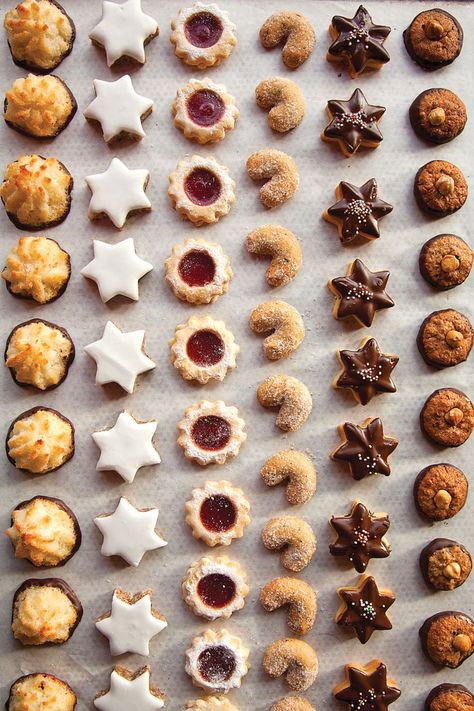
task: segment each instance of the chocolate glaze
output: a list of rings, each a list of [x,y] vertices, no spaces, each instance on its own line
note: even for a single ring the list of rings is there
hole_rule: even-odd
[[[338,277],[330,280],[330,289],[338,299],[335,310],[335,316],[339,319],[353,317],[362,325],[369,327],[372,323],[377,311],[394,306],[394,302],[385,291],[390,272],[388,271],[371,272],[360,259],[356,259],[351,265],[349,274],[344,277]]]
[[[448,610],[446,611],[442,611],[433,615],[425,620],[419,631],[420,640],[422,647],[424,653],[430,661],[433,661],[428,649],[428,635],[432,624],[439,619],[452,616],[466,621],[474,627],[474,620],[464,613],[457,611]],[[469,656],[465,658],[456,666],[452,666],[449,668],[458,668]],[[471,651],[471,655],[474,651],[474,644]],[[443,666],[449,666],[448,664]]]
[[[435,553],[440,550],[451,547],[458,547],[470,557],[470,555],[466,548],[454,540],[443,538],[434,539],[424,547],[420,553],[419,560],[420,570],[427,585],[432,589],[437,589],[430,580],[429,575],[429,567],[430,557]]]
[[[15,423],[32,415],[39,411],[47,411],[53,413],[69,425],[71,430],[72,443],[71,452],[66,461],[53,469],[47,471],[49,472],[54,471],[62,466],[73,457],[75,450],[75,429],[72,422],[58,411],[52,408],[44,406],[37,406],[21,413],[11,423],[7,433],[5,445],[7,458],[16,467],[15,461],[9,454],[8,442],[12,433]],[[25,472],[30,470],[21,470]]]
[[[322,133],[325,139],[340,141],[349,154],[354,154],[362,144],[378,144],[384,139],[378,126],[378,122],[386,111],[385,107],[368,104],[364,94],[360,89],[356,89],[347,101],[334,99],[328,101],[327,108],[331,120]]]
[[[10,705],[13,701],[15,689],[15,686],[23,681],[33,677],[39,676],[46,677],[60,683],[60,684],[64,685],[71,694],[74,695],[74,704],[72,708],[74,709],[76,708],[77,698],[74,692],[68,683],[52,674],[45,672],[35,672],[18,677],[13,683],[10,688],[9,696],[6,702],[5,707],[6,711],[10,711]]]
[[[369,338],[356,350],[341,350],[337,352],[343,368],[335,383],[336,387],[353,390],[361,404],[365,405],[378,393],[387,392],[391,393],[396,392],[396,388],[391,378],[391,374],[398,362],[398,356],[388,355],[381,352],[377,341],[373,338]]]
[[[393,206],[378,197],[378,188],[376,178],[371,178],[360,187],[343,181],[336,187],[336,195],[339,199],[337,203],[328,208],[327,215],[339,224],[341,244],[346,244],[360,236],[370,239],[374,239],[380,236],[378,221],[393,210]]]
[[[395,601],[395,595],[389,591],[381,591],[373,577],[367,576],[356,588],[339,588],[337,592],[345,607],[336,617],[337,624],[346,627],[352,627],[361,643],[365,644],[370,638],[375,630],[390,630],[392,625],[387,615],[387,611]]]
[[[77,102],[72,92],[66,83],[58,76],[52,74],[50,75],[62,84],[66,90],[71,100],[71,110],[66,120],[62,126],[61,125],[55,134],[44,136],[39,136],[19,126],[13,122],[6,119],[4,119],[6,124],[11,128],[21,134],[36,139],[40,141],[51,140],[59,135],[63,131],[65,130],[74,117],[77,111]],[[4,111],[6,112],[8,104],[8,99],[5,97],[4,104]]]
[[[69,253],[64,250],[58,242],[50,237],[48,237],[49,240],[56,243],[61,251],[65,254],[67,258],[68,274],[67,278],[64,283],[55,296],[45,303],[51,303],[58,299],[65,291],[68,285],[71,275],[71,261]],[[10,294],[16,298],[24,299],[38,303],[30,296],[25,294],[17,293],[13,292],[9,281],[5,280],[5,285]],[[5,271],[6,267],[2,270]]]
[[[347,422],[342,425],[341,429],[345,440],[331,455],[333,459],[345,462],[349,465],[351,474],[355,480],[360,480],[372,474],[378,473],[388,476],[391,470],[388,461],[389,455],[394,451],[398,444],[396,439],[385,436],[380,418],[371,418],[363,427]]]
[[[328,55],[337,59],[341,59],[350,65],[357,75],[366,68],[368,63],[384,64],[390,61],[390,57],[383,44],[391,31],[391,27],[374,24],[370,15],[361,4],[353,18],[338,16],[332,18],[331,29],[338,35],[329,48]]]
[[[379,515],[371,514],[364,504],[360,502],[355,502],[349,514],[345,516],[332,516],[330,522],[337,535],[337,540],[328,547],[333,556],[346,558],[360,574],[364,572],[371,558],[384,558],[390,555],[391,550],[384,537],[390,525],[389,515],[383,514]]]
[[[406,49],[409,55],[419,66],[427,71],[433,71],[448,65],[452,63],[459,55],[461,51],[463,43],[463,30],[456,18],[446,11],[439,8],[430,8],[421,12],[414,18],[407,29],[403,33],[403,38]],[[410,30],[411,26],[416,19],[425,12],[429,12],[431,10],[449,17],[457,28],[459,36],[458,40],[459,46],[458,51],[455,56],[442,62],[431,62],[420,57],[416,52],[412,44],[410,36]]]
[[[439,696],[445,693],[452,692],[464,695],[468,697],[468,701],[474,706],[474,695],[464,686],[459,684],[443,683],[432,689],[425,700],[424,711],[432,711],[431,703]]]
[[[346,678],[346,683],[339,685],[334,691],[335,698],[346,703],[351,711],[355,711],[356,708],[376,709],[378,711],[385,711],[389,705],[398,699],[401,693],[399,688],[390,684],[391,680],[387,680],[387,670],[385,664],[379,660],[375,660],[362,668],[349,664],[345,666]],[[368,668],[373,669],[369,674]]]
[[[81,602],[72,588],[62,579],[52,577],[50,578],[33,578],[25,580],[18,588],[14,594],[12,605],[12,623],[14,618],[15,605],[20,594],[24,591],[32,587],[51,587],[60,589],[64,593],[71,603],[76,613],[76,619],[69,629],[68,639],[70,639],[81,620],[83,613],[83,608]]]

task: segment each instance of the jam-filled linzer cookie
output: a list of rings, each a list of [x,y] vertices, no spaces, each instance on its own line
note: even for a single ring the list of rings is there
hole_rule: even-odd
[[[102,17],[98,24],[94,27],[89,36],[93,44],[104,49],[109,68],[119,60],[126,57],[134,60],[140,64],[144,64],[146,60],[145,51],[145,45],[159,35],[159,28],[154,18],[142,11],[141,0],[126,0],[120,3],[104,0],[102,7]]]
[[[219,141],[223,139],[228,131],[233,129],[239,114],[234,97],[228,93],[224,85],[216,83],[210,79],[192,79],[183,87],[178,89],[172,108],[175,124],[183,133],[185,137],[195,141],[200,144]]]
[[[443,88],[433,88],[424,91],[417,96],[411,105],[409,111],[409,117],[413,129],[419,137],[431,143],[440,144],[450,142],[462,132],[467,120],[467,112],[464,103],[454,92]]]
[[[44,76],[37,76],[30,74],[23,78],[16,79],[5,94],[4,111],[4,118],[7,125],[21,133],[36,138],[53,138],[60,134],[67,126],[75,115],[77,108],[76,101],[71,91],[64,81],[54,75]]]
[[[202,69],[218,65],[230,55],[237,43],[236,32],[236,27],[230,18],[228,13],[213,3],[196,2],[191,6],[180,10],[171,24],[170,42],[175,46],[175,53],[185,64]]]
[[[473,330],[470,322],[466,316],[453,309],[436,311],[427,316],[420,327],[417,338],[417,343],[420,353],[427,364],[437,368],[443,368],[456,365],[467,360],[473,344]]]
[[[81,531],[75,514],[62,500],[40,495],[18,504],[12,512],[11,527],[5,532],[11,541],[17,559],[25,559],[37,567],[54,567],[63,565],[76,553],[81,544]]]
[[[390,275],[389,271],[371,272],[361,260],[357,259],[350,264],[347,276],[334,278],[328,282],[329,289],[336,297],[333,314],[336,319],[343,319],[352,317],[360,326],[370,327],[377,311],[395,306],[394,302],[385,290]]]
[[[474,694],[461,684],[443,683],[432,689],[425,700],[424,711],[450,711],[450,709],[459,709],[462,711],[472,711],[474,708]]]
[[[272,678],[278,678],[284,676],[287,684],[293,691],[301,692],[306,690],[315,682],[318,672],[319,664],[318,657],[313,647],[303,640],[292,638],[283,638],[271,643],[265,650],[262,662],[265,672]]]
[[[339,426],[339,433],[343,441],[330,455],[332,459],[346,463],[352,476],[357,481],[373,474],[378,473],[388,476],[391,472],[388,458],[398,445],[398,441],[394,438],[385,435],[381,418],[369,418],[360,426],[353,423],[347,422]]]
[[[34,474],[45,474],[57,469],[71,459],[74,453],[74,427],[71,421],[57,411],[46,407],[36,407],[20,414],[10,425],[6,439],[6,448],[8,459],[16,468]]]
[[[436,538],[426,545],[421,552],[419,558],[420,568],[427,585],[437,590],[453,590],[463,584],[469,576],[472,570],[472,561],[470,553],[465,547],[453,540],[442,538]]]
[[[185,521],[191,527],[192,535],[212,547],[219,545],[229,546],[235,538],[241,538],[247,525],[250,521],[250,505],[242,490],[234,486],[228,481],[223,480],[219,481],[206,481],[201,487],[193,489],[191,497],[185,504]]]
[[[350,513],[344,516],[331,516],[330,523],[338,537],[329,547],[330,552],[333,556],[346,558],[360,574],[364,572],[371,558],[384,558],[390,555],[391,549],[385,537],[390,525],[390,521],[387,513],[371,513],[363,503],[355,501],[352,506]]]
[[[415,480],[413,493],[418,510],[431,520],[436,521],[449,519],[458,513],[463,507],[466,501],[468,493],[468,480],[462,471],[451,464],[440,463],[427,466],[419,473]]]
[[[427,241],[421,249],[419,257],[419,267],[421,275],[432,286],[441,290],[451,289],[464,282],[470,274],[473,260],[473,252],[467,243],[460,237],[450,234],[439,234]]]
[[[42,74],[48,73],[57,67],[67,55],[71,52],[75,38],[75,25],[64,9],[56,0],[24,0],[6,13],[4,19],[4,25],[7,32],[8,43],[13,61],[18,65],[28,70]]]
[[[474,406],[468,397],[460,390],[453,388],[442,388],[433,392],[426,401],[420,414],[420,425],[423,432],[429,439],[443,447],[457,447],[463,444],[469,438],[474,427]]]
[[[392,205],[379,198],[377,181],[374,177],[359,187],[343,181],[336,187],[336,196],[337,202],[328,208],[323,214],[323,218],[329,222],[336,225],[341,243],[345,245],[360,237],[370,240],[380,237],[379,221],[393,210]]]
[[[206,304],[214,302],[219,296],[227,292],[230,281],[233,276],[229,258],[224,253],[220,245],[200,238],[189,238],[184,242],[174,246],[170,255],[165,262],[166,281],[177,298],[192,304]]]
[[[369,148],[376,148],[382,142],[383,137],[378,125],[379,121],[385,112],[385,107],[369,104],[361,89],[356,89],[347,101],[334,99],[329,100],[327,104],[327,112],[331,121],[323,131],[321,135],[322,140],[336,143],[343,154],[347,157],[354,155],[360,147]]]
[[[426,656],[436,665],[451,668],[457,668],[474,653],[474,621],[466,613],[454,611],[443,611],[432,616],[425,621],[419,631],[422,648]]]
[[[282,204],[292,197],[298,188],[299,184],[299,173],[295,162],[291,156],[279,150],[268,148],[252,153],[247,160],[246,166],[249,177],[255,181],[265,181],[259,192],[260,200],[264,206],[270,209]]]
[[[231,689],[241,687],[242,677],[247,674],[249,667],[248,662],[249,650],[240,638],[223,629],[216,631],[208,629],[192,640],[191,647],[186,650],[186,657],[185,670],[191,678],[194,685],[208,691],[228,693]]]
[[[414,195],[417,203],[421,210],[434,217],[444,217],[457,211],[464,205],[468,195],[468,184],[461,170],[453,164],[444,160],[433,160],[421,167],[416,173],[414,183]]]
[[[28,231],[36,231],[57,225],[65,220],[70,210],[73,179],[66,167],[54,157],[45,158],[36,154],[21,156],[7,166],[4,176],[4,181],[0,187],[0,195],[8,217],[20,229],[24,229]]]
[[[211,402],[204,400],[188,407],[185,411],[182,419],[178,422],[177,427],[179,434],[177,442],[182,449],[185,457],[203,466],[210,464],[224,464],[226,460],[236,456],[247,437],[244,420],[240,417],[237,408],[233,406],[228,406],[221,400]]]
[[[285,133],[297,127],[301,122],[304,116],[305,108],[304,96],[297,84],[289,79],[281,77],[274,77],[270,79],[264,80],[257,85],[255,92],[256,102],[259,107],[269,111],[268,116],[268,124],[271,129],[280,133]]]
[[[5,281],[8,291],[15,297],[34,300],[39,304],[46,304],[60,297],[64,292],[68,284],[71,274],[70,256],[55,240],[44,237],[21,237],[16,245],[12,247],[6,259],[6,263],[1,275]]]
[[[352,628],[361,643],[365,644],[370,638],[374,631],[392,630],[392,625],[387,613],[388,609],[395,603],[395,594],[389,589],[379,588],[375,579],[371,576],[361,575],[355,587],[339,587],[337,593],[340,599],[340,606],[336,613],[335,621],[340,626],[346,628]]]
[[[302,65],[312,53],[316,39],[315,32],[308,18],[298,12],[280,11],[269,16],[262,26],[259,35],[261,43],[266,49],[271,49],[282,44],[282,61],[290,69],[295,69]]]
[[[384,43],[391,31],[390,27],[375,24],[365,7],[360,5],[354,17],[333,16],[328,32],[333,40],[328,50],[327,55],[327,60],[347,66],[350,76],[355,78],[364,71],[378,69],[391,60]]]
[[[140,668],[135,671],[131,671],[124,667],[116,665],[110,676],[109,688],[96,694],[93,705],[100,711],[118,711],[122,709],[140,709],[144,711],[156,711],[164,707],[165,694],[151,682],[151,668],[147,665]]]
[[[438,8],[433,8],[419,13],[412,21],[403,34],[404,41],[407,52],[416,63],[425,70],[432,71],[450,64],[457,58],[461,51],[463,43],[463,30],[456,18],[446,11]]]
[[[49,711],[72,711],[76,708],[77,696],[67,682],[49,673],[38,672],[21,676],[12,684],[6,706],[7,711],[20,711],[26,708],[36,708],[39,699],[42,706]]]
[[[389,705],[396,701],[400,696],[401,692],[395,681],[387,677],[387,669],[384,663],[379,659],[375,659],[364,665],[352,663],[345,665],[345,680],[336,686],[333,690],[333,694],[336,699],[346,704],[346,708],[352,711],[365,708],[380,711],[387,711]]]
[[[382,393],[396,393],[396,387],[392,380],[391,375],[399,360],[399,356],[386,354],[381,351],[377,341],[373,338],[365,338],[357,350],[340,350],[336,353],[342,369],[335,378],[332,386],[337,389],[349,389],[356,401],[363,405],[367,405],[375,395]]]
[[[193,564],[188,570],[182,582],[182,598],[195,615],[211,620],[226,619],[243,607],[249,591],[246,573],[238,562],[232,560],[226,556],[204,557]]]

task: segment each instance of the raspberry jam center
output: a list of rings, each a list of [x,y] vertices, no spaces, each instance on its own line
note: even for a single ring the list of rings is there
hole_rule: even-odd
[[[217,684],[228,681],[235,669],[236,665],[235,656],[231,650],[222,645],[216,645],[207,648],[201,652],[197,660],[198,669],[202,677],[207,681],[211,683]]]
[[[217,333],[209,330],[198,330],[188,340],[186,346],[186,351],[189,358],[197,365],[203,367],[215,365],[223,358],[225,350],[223,341]]]
[[[207,530],[217,532],[223,532],[228,530],[234,526],[237,516],[236,508],[230,498],[224,495],[213,495],[203,501],[200,510],[200,518],[203,525]]]
[[[221,98],[216,92],[206,89],[194,91],[189,98],[186,105],[188,115],[194,123],[204,127],[209,127],[214,125],[221,119],[224,112],[224,103]]]
[[[219,179],[216,174],[205,168],[194,168],[186,177],[184,183],[184,189],[187,196],[194,204],[201,206],[206,206],[215,202],[221,194],[221,184]]]
[[[223,27],[221,22],[217,16],[209,12],[199,12],[188,18],[185,24],[185,35],[187,39],[193,46],[201,48],[207,48],[216,44],[219,40],[223,31]]]
[[[216,609],[225,607],[234,599],[236,588],[234,581],[228,576],[222,573],[214,573],[203,576],[200,580],[197,586],[197,592],[204,604],[208,606]]]
[[[203,251],[194,250],[185,254],[180,260],[178,270],[181,278],[189,287],[205,286],[213,281],[215,274],[215,262],[207,252]]]
[[[229,423],[224,419],[218,416],[212,415],[208,415],[197,418],[192,427],[192,437],[196,445],[201,449],[211,451],[216,451],[224,448],[230,439],[231,429]]]

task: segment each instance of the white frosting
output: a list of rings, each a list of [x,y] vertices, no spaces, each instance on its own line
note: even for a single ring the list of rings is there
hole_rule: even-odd
[[[93,40],[104,47],[106,54],[108,67],[112,66],[117,60],[124,56],[128,56],[143,64],[146,60],[144,45],[147,39],[157,34],[159,28],[157,23],[153,18],[142,11],[141,0],[127,0],[121,4],[104,0],[102,8],[102,17],[99,23],[94,27],[89,36]]]
[[[149,669],[145,668],[142,673],[131,680],[125,678],[114,669],[111,674],[110,681],[110,687],[106,694],[100,696],[94,699],[94,705],[101,711],[153,711],[164,707],[164,701],[150,692],[150,674]]]
[[[153,100],[139,94],[134,89],[130,75],[125,75],[115,81],[109,82],[96,79],[93,81],[96,94],[96,98],[91,102],[84,112],[86,118],[96,120],[101,124],[104,140],[108,142],[123,133],[130,134],[142,139],[145,135],[140,118],[146,115],[152,110],[154,104]]]
[[[143,596],[133,603],[129,603],[119,596],[115,590],[113,595],[111,612],[109,616],[99,620],[95,623],[97,629],[110,641],[110,654],[114,656],[129,652],[149,656],[149,641],[167,626],[166,620],[159,618],[152,614],[152,607],[151,598],[149,594]]]
[[[97,365],[96,378],[96,383],[102,385],[108,383],[115,382],[129,393],[133,392],[137,376],[155,368],[156,364],[143,352],[143,345],[146,331],[140,330],[124,333],[112,322],[108,320],[101,339],[85,346],[84,351],[95,360]]]
[[[130,211],[151,209],[151,203],[145,193],[145,188],[149,178],[149,171],[145,169],[128,169],[122,161],[115,156],[105,172],[88,176],[85,179],[92,193],[88,213],[89,219],[94,219],[105,214],[118,229],[122,228]]]
[[[104,303],[118,295],[123,295],[135,301],[139,299],[138,281],[146,274],[153,269],[153,265],[142,259],[136,254],[133,238],[128,238],[116,244],[110,244],[97,240],[93,240],[94,259],[81,270],[82,275],[96,282],[101,298]]]
[[[99,431],[92,434],[94,441],[100,449],[100,457],[96,466],[96,470],[114,470],[127,482],[132,483],[139,468],[161,463],[161,459],[159,454],[153,446],[153,436],[156,432],[157,422],[153,421],[141,423],[137,422],[128,412],[121,412],[114,426],[110,430]]]
[[[149,551],[166,546],[167,542],[156,533],[155,528],[158,519],[159,509],[153,508],[146,510],[136,509],[126,498],[122,497],[114,513],[97,517],[93,520],[103,535],[103,542],[101,550],[102,555],[107,556],[117,555],[123,558],[129,565],[138,566],[144,554]]]

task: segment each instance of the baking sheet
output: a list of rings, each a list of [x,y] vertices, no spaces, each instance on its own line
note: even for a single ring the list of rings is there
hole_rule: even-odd
[[[52,142],[38,143],[2,126],[0,165],[31,151],[56,156],[70,169],[75,181],[71,214],[63,224],[46,232],[71,253],[73,273],[68,289],[58,301],[42,308],[14,298],[3,288],[0,292],[3,341],[14,325],[35,315],[61,324],[70,331],[78,352],[66,382],[45,395],[18,387],[2,368],[2,438],[12,418],[38,403],[56,408],[74,421],[77,441],[75,458],[58,471],[39,478],[19,473],[3,458],[1,488],[1,525],[5,531],[14,504],[39,493],[61,497],[75,510],[84,532],[81,550],[57,574],[71,584],[84,604],[84,618],[71,640],[62,646],[25,649],[9,633],[12,592],[26,577],[50,575],[14,558],[6,537],[0,547],[2,577],[0,699],[6,699],[9,685],[21,674],[44,669],[68,680],[79,695],[78,710],[90,709],[96,692],[107,687],[114,661],[133,669],[150,662],[154,682],[167,692],[167,709],[182,709],[186,700],[199,695],[184,672],[184,652],[194,635],[208,626],[188,610],[180,598],[180,581],[190,563],[212,551],[192,537],[183,519],[183,506],[193,488],[207,479],[225,478],[242,487],[252,503],[252,520],[244,538],[219,551],[239,560],[248,572],[251,591],[244,608],[225,623],[215,623],[241,636],[251,649],[251,671],[230,698],[241,708],[262,711],[288,690],[283,680],[268,680],[261,669],[261,655],[270,641],[288,635],[284,611],[265,614],[258,604],[259,587],[284,572],[277,555],[264,550],[259,535],[268,518],[281,512],[304,516],[313,526],[319,542],[314,562],[300,575],[318,590],[319,610],[316,626],[306,638],[318,650],[321,673],[307,695],[319,709],[334,707],[330,690],[342,678],[342,663],[382,658],[402,689],[399,711],[418,709],[429,689],[444,681],[470,684],[473,660],[457,670],[437,671],[421,654],[417,630],[426,617],[445,608],[473,613],[473,580],[454,592],[428,592],[418,571],[418,552],[435,536],[454,538],[474,550],[472,495],[464,510],[450,522],[430,525],[415,513],[411,491],[416,472],[432,462],[448,461],[471,473],[472,441],[457,450],[442,451],[429,444],[419,433],[418,414],[426,396],[438,386],[457,386],[472,394],[474,359],[447,371],[432,371],[421,361],[415,342],[418,326],[429,312],[452,305],[473,318],[472,279],[449,293],[433,292],[417,273],[418,250],[426,239],[444,230],[469,238],[474,215],[472,196],[456,215],[436,221],[421,216],[411,194],[416,168],[435,157],[454,161],[472,179],[473,120],[455,142],[439,147],[426,146],[415,137],[408,123],[408,105],[421,90],[440,85],[456,91],[472,110],[474,96],[473,3],[443,2],[463,24],[466,38],[459,60],[431,76],[412,63],[404,50],[401,33],[415,14],[433,3],[388,1],[368,4],[376,21],[394,28],[386,44],[392,60],[383,70],[353,81],[324,58],[328,43],[327,27],[333,14],[353,15],[358,2],[220,0],[237,25],[239,45],[221,67],[197,73],[177,60],[169,42],[169,24],[181,3],[164,0],[143,0],[144,9],[157,17],[161,36],[147,47],[147,63],[139,68],[126,64],[109,71],[102,51],[91,46],[87,34],[100,18],[102,4],[95,0],[63,0],[78,29],[73,53],[56,70],[75,94],[80,109],[69,128]],[[345,513],[356,496],[373,510],[390,512],[392,554],[388,559],[371,562],[368,569],[382,586],[394,588],[398,600],[391,609],[394,630],[375,634],[365,647],[334,625],[337,586],[351,584],[356,577],[328,554],[330,514]],[[166,195],[168,175],[186,153],[211,154],[228,166],[237,184],[237,204],[217,225],[197,229],[178,218]],[[169,361],[168,344],[176,326],[198,312],[224,319],[242,348],[237,368],[221,384],[196,387],[182,380]],[[186,406],[206,397],[237,405],[247,423],[248,439],[238,458],[219,468],[201,468],[185,461],[176,443],[175,426]],[[209,306],[193,308],[172,296],[164,281],[163,264],[172,246],[191,235],[218,241],[230,257],[235,275],[228,294]],[[187,141],[173,125],[169,110],[177,88],[197,74],[223,82],[236,98],[241,114],[236,129],[218,144],[203,148]],[[146,139],[110,149],[81,113],[94,96],[92,79],[113,79],[130,70],[137,91],[156,100],[153,114],[145,122]],[[134,592],[149,586],[155,589],[154,606],[167,617],[170,626],[152,641],[150,659],[129,655],[111,659],[107,641],[94,629],[94,619],[109,609],[115,586]],[[83,177],[105,170],[115,154],[131,168],[148,168],[152,174],[148,192],[154,211],[131,218],[121,233],[108,224],[88,222],[89,191]],[[123,408],[141,419],[159,419],[157,441],[163,464],[141,470],[130,486],[113,472],[95,472],[98,451],[89,435],[97,429],[111,427]],[[113,510],[122,494],[139,507],[160,506],[159,526],[170,545],[146,555],[137,570],[100,555],[101,538],[92,517]],[[133,396],[94,384],[95,366],[82,347],[100,337],[108,318],[126,331],[146,327],[146,349],[158,368],[141,378]],[[331,387],[338,347],[354,348],[365,334],[375,335],[384,351],[401,355],[394,377],[399,392],[374,399],[365,409]],[[321,220],[321,212],[334,201],[334,187],[343,179],[359,184],[375,175],[381,196],[395,207],[381,225],[383,238],[357,248],[341,248],[334,227]],[[333,298],[326,289],[326,279],[345,273],[346,265],[358,255],[373,269],[390,269],[389,291],[397,307],[378,314],[371,329],[357,329],[332,319]],[[382,125],[384,140],[378,151],[361,152],[349,160],[319,138],[328,98],[346,98],[360,85],[370,102],[388,107]],[[327,458],[338,442],[337,425],[344,420],[360,422],[369,416],[382,416],[386,431],[401,442],[392,457],[392,476],[356,481]],[[154,264],[154,270],[141,281],[139,303],[120,298],[104,306],[94,285],[78,272],[92,257],[92,238],[113,242],[133,236],[138,254]],[[261,338],[250,333],[246,322],[252,309],[262,301],[277,297],[288,301],[301,311],[306,327],[306,341],[288,362],[268,363],[262,355]],[[264,278],[266,263],[253,260],[245,251],[244,238],[251,229],[272,222],[287,226],[300,237],[305,261],[297,278],[285,288],[269,291]],[[293,435],[283,435],[274,425],[274,413],[260,408],[255,397],[256,386],[267,376],[282,371],[302,378],[312,390],[315,408],[306,426]],[[271,11],[290,8],[304,12],[314,24],[318,42],[310,59],[293,74],[283,66],[279,50],[265,52],[258,40],[258,29]],[[310,451],[319,473],[318,491],[306,506],[289,509],[282,486],[271,491],[260,482],[259,469],[268,456],[289,445]],[[293,200],[268,213],[258,201],[258,188],[246,175],[245,161],[250,152],[270,145],[295,157],[302,182]],[[268,127],[266,114],[254,105],[254,88],[261,79],[276,75],[289,76],[301,86],[307,103],[303,124],[289,135],[273,135]],[[2,39],[0,67],[2,92],[23,72],[11,62],[6,41]],[[0,209],[2,261],[21,234]],[[11,3],[1,2],[2,14]]]

